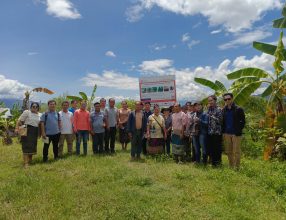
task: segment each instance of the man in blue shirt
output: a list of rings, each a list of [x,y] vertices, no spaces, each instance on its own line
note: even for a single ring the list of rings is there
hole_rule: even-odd
[[[60,114],[56,112],[56,100],[52,100],[48,101],[48,111],[41,115],[41,128],[43,140],[48,138],[48,142],[44,143],[43,152],[43,161],[46,162],[48,161],[48,152],[50,143],[52,142],[53,146],[54,159],[58,159],[58,146],[60,135],[61,123],[61,119],[59,115]]]
[[[77,109],[77,101],[76,100],[72,100],[71,103],[71,107],[69,108],[69,112],[72,112],[74,115],[74,113]]]
[[[225,145],[225,151],[228,157],[229,162],[229,166],[233,168],[238,169],[240,166],[241,151],[241,147],[242,131],[245,125],[245,117],[244,110],[233,102],[233,94],[231,93],[227,93],[223,95],[223,98],[225,102],[225,106],[223,110],[223,126],[222,128]]]
[[[95,111],[90,114],[91,131],[93,146],[93,153],[95,154],[99,153],[103,153],[103,142],[105,129],[106,123],[106,118],[104,114],[105,113],[100,110],[100,103],[98,102],[97,101],[94,105]]]
[[[146,125],[143,126],[146,127],[147,127],[147,121],[149,117],[149,116],[153,114],[151,110],[151,103],[149,102],[145,102],[144,105],[144,109],[143,114],[146,119]],[[142,150],[144,155],[147,155],[147,139],[145,135],[147,134],[145,134],[143,139],[142,142]],[[145,131],[144,131],[145,133],[147,132]]]

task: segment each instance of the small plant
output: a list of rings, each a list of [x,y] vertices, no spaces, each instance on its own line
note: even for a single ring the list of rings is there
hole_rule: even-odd
[[[280,160],[284,160],[282,161],[286,160],[286,133],[285,133],[280,137],[278,138],[277,143],[276,143],[273,151],[273,155],[279,159]]]

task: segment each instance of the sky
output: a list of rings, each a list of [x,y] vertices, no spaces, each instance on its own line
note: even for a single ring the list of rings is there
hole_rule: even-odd
[[[177,95],[178,100],[196,100],[211,94],[210,90],[194,82],[194,77],[202,77],[212,80],[219,80],[229,86],[230,82],[226,78],[226,74],[240,68],[249,67],[258,67],[271,71],[273,58],[252,48],[252,41],[271,42],[277,42],[279,35],[279,30],[274,30],[271,26],[273,20],[281,17],[281,11],[284,1],[279,0],[147,0],[1,0],[0,7],[0,98],[13,98],[22,99],[25,91],[37,87],[45,87],[55,92],[55,96],[64,94],[77,95],[79,91],[84,91],[89,95],[92,91],[94,83],[98,86],[96,97],[115,97],[117,101],[128,98],[139,99],[138,78],[143,76],[176,75]],[[49,95],[37,95],[32,98],[44,101],[51,99]]]

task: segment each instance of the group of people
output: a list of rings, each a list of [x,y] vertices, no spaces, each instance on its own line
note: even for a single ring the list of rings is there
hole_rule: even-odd
[[[122,150],[126,150],[129,142],[131,142],[131,161],[141,160],[141,153],[151,155],[166,154],[173,157],[178,164],[187,161],[192,161],[197,164],[201,163],[205,164],[210,163],[215,167],[221,164],[223,140],[230,167],[239,168],[240,164],[242,130],[245,124],[244,110],[233,102],[233,94],[227,93],[223,95],[225,106],[221,109],[217,104],[217,97],[213,95],[209,96],[207,107],[200,102],[188,102],[182,108],[179,102],[170,107],[160,108],[158,104],[153,104],[153,111],[151,111],[151,102],[135,101],[135,111],[130,110],[126,101],[122,101],[120,110],[115,105],[115,101],[112,97],[108,101],[108,108],[104,98],[94,103],[92,112],[87,111],[87,103],[83,101],[79,103],[73,99],[70,104],[67,100],[62,103],[62,111],[56,112],[56,100],[48,100],[48,109],[44,114],[39,113],[39,103],[32,103],[30,109],[23,112],[18,121],[16,128],[17,133],[23,125],[27,129],[26,134],[21,136],[24,166],[28,166],[32,159],[32,155],[37,154],[37,143],[38,137],[42,136],[44,144],[43,151],[43,161],[47,162],[50,143],[52,142],[53,146],[54,160],[63,156],[64,140],[67,144],[68,154],[73,154],[73,142],[76,141],[76,155],[80,155],[81,142],[83,146],[83,154],[87,155],[89,137],[92,136],[92,149],[94,154],[115,154],[115,148],[116,134],[119,130],[119,140],[121,144]],[[79,104],[80,108],[76,109]]]

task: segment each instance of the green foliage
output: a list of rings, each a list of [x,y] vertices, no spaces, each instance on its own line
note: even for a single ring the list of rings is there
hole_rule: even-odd
[[[274,149],[273,156],[279,159],[280,160],[286,160],[286,133],[283,133],[285,134],[278,138],[278,139]]]
[[[239,78],[246,77],[255,77],[259,79],[260,78],[265,78],[269,76],[269,74],[265,71],[258,68],[244,68],[239,70],[238,70],[234,72],[228,74],[227,77],[230,80],[241,79]]]
[[[125,100],[127,103],[129,109],[134,110],[135,110],[135,102],[137,101],[130,99],[132,100]],[[116,105],[116,106],[119,110],[121,107],[121,102],[117,102]]]
[[[258,50],[262,52],[270,55],[274,55],[275,52],[277,48],[277,46],[265,43],[259,42],[254,41],[256,42],[253,42],[253,47]],[[283,56],[285,61],[286,55],[286,50],[284,48],[283,52]]]
[[[87,109],[90,110],[92,106],[92,104],[94,100],[97,88],[97,86],[95,83],[93,90],[91,94],[90,99],[88,98],[87,94],[83,92],[79,92],[79,95],[81,96],[72,96],[68,95],[67,98],[67,99],[71,100],[75,100],[80,102],[81,101],[85,101],[87,104]]]

